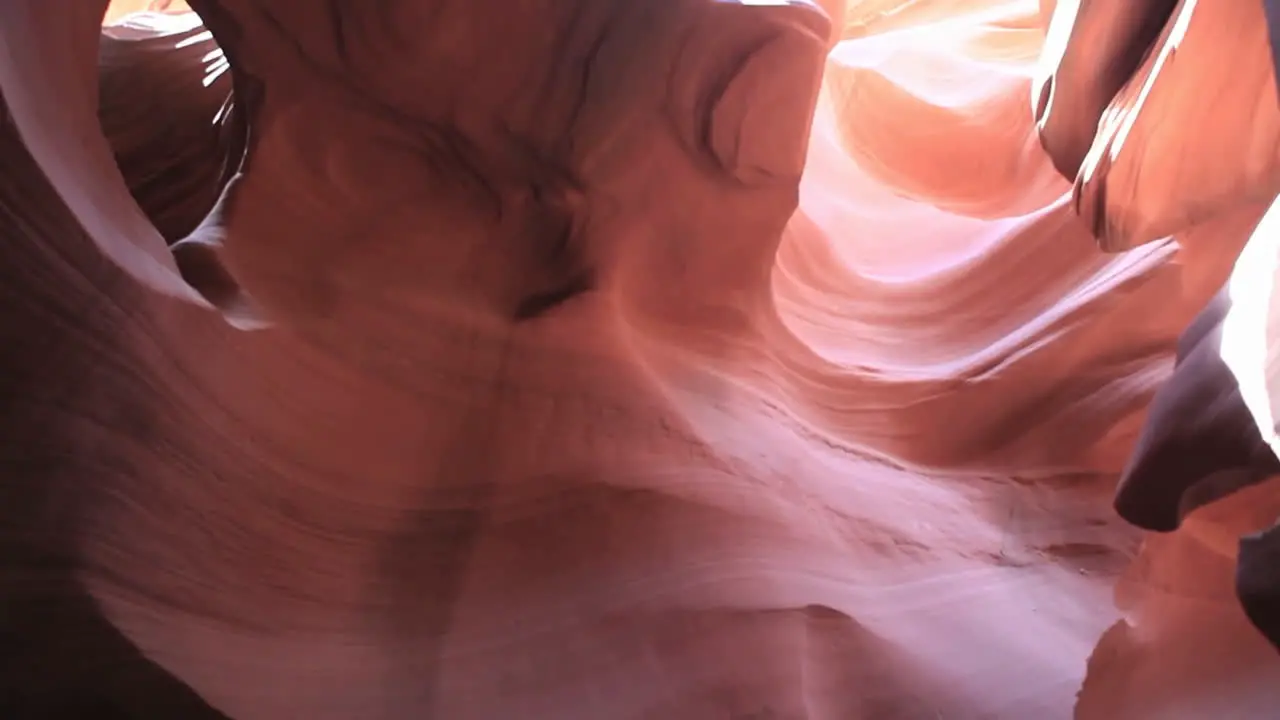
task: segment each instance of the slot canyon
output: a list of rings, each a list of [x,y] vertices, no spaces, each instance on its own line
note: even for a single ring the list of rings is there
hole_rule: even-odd
[[[44,720],[1276,720],[1280,715],[1280,409],[1280,317],[1271,323],[1280,234],[1280,118],[1270,0],[108,0],[0,0],[0,719]]]

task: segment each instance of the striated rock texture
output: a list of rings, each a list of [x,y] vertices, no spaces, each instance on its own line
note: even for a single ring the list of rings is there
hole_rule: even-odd
[[[1089,147],[1118,142],[1097,121],[1132,71],[1097,72],[1080,48],[1116,46],[1137,67],[1122,17],[1056,21],[1086,39],[1038,63],[1053,8],[1022,0],[715,1],[203,0],[192,15],[135,15],[103,29],[106,1],[0,0],[0,158],[2,427],[0,439],[0,715],[20,718],[611,719],[1271,719],[1280,701],[1280,659],[1235,598],[1236,537],[1265,528],[1280,512],[1280,493],[1250,474],[1242,491],[1188,515],[1177,533],[1143,538],[1112,510],[1112,496],[1154,392],[1172,373],[1179,335],[1219,290],[1271,198],[1232,153],[1166,138],[1109,165],[1088,162]],[[1205,132],[1237,144],[1261,122],[1226,104]],[[1175,199],[1140,168],[1161,158],[1192,164]],[[1179,368],[1216,366],[1190,348],[1222,316],[1211,306],[1183,340]],[[1204,82],[1214,52],[1178,54],[1182,77]],[[1186,15],[1187,37],[1233,18]],[[1052,105],[1034,100],[1047,72],[1055,72]]]
[[[1074,208],[1091,223],[1103,249],[1132,247],[1200,221],[1275,198],[1280,189],[1280,108],[1275,85],[1280,59],[1270,38],[1280,39],[1280,5],[1274,2],[1222,4],[1160,1],[1119,6],[1084,2],[1058,5],[1053,15],[1035,107],[1042,141],[1061,172],[1075,176]],[[1116,508],[1124,518],[1143,528],[1167,532],[1178,527],[1187,513],[1280,473],[1275,407],[1280,385],[1274,296],[1280,205],[1272,204],[1240,254],[1230,278],[1179,340],[1175,373],[1158,394],[1118,490]],[[1280,529],[1245,537],[1239,544],[1235,591],[1253,623],[1280,649]],[[1248,525],[1255,530],[1276,518],[1265,510]]]

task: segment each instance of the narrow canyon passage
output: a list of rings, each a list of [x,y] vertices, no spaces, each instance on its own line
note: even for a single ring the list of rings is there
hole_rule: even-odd
[[[96,62],[98,105],[59,100],[87,76],[90,52],[46,53],[90,34],[50,27],[36,2],[0,0],[3,268],[5,437],[0,631],[18,641],[0,668],[0,703],[16,718],[91,717],[280,719],[785,720],[1272,720],[1280,707],[1280,655],[1248,621],[1235,594],[1236,541],[1280,517],[1280,487],[1263,482],[1191,514],[1174,534],[1144,534],[1117,515],[1112,500],[1156,390],[1171,377],[1178,338],[1221,287],[1272,198],[1233,194],[1149,243],[1104,253],[1077,207],[1103,180],[1075,189],[1042,146],[1032,95],[1053,7],[1042,0],[824,0],[820,3],[590,0],[552,4],[397,0],[389,18],[336,1],[334,21],[306,2],[193,2],[211,31],[180,2],[152,15],[146,2],[111,2]],[[100,128],[119,172],[88,161]],[[1150,229],[1112,207],[1112,235]],[[78,642],[103,660],[66,662]],[[76,693],[103,698],[95,710],[76,709]]]

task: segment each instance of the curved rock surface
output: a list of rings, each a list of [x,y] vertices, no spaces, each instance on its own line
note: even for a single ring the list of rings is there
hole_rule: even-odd
[[[1268,39],[1280,37],[1280,5],[1274,2],[1223,4],[1157,0],[1121,5],[1082,2],[1058,5],[1053,13],[1035,94],[1040,137],[1061,173],[1076,177],[1073,206],[1091,225],[1102,247],[1114,250],[1150,242],[1153,238],[1276,196],[1279,191],[1276,76],[1280,47]],[[1273,203],[1239,255],[1229,280],[1180,337],[1174,375],[1158,394],[1118,489],[1116,508],[1123,517],[1141,527],[1166,532],[1177,528],[1187,513],[1280,473],[1280,441],[1276,440],[1277,356],[1273,301],[1277,263],[1275,233],[1280,211]],[[1254,625],[1280,649],[1280,531],[1273,529],[1241,540],[1235,582],[1237,594]]]
[[[1220,289],[1271,198],[1231,155],[1169,138],[1111,164],[1107,184],[1088,171],[1100,114],[1125,81],[1098,77],[1069,50],[1039,62],[1052,7],[1028,0],[500,3],[495,0],[347,2],[204,0],[195,15],[133,15],[100,31],[107,2],[0,1],[0,84],[8,110],[0,127],[4,423],[0,524],[0,706],[16,717],[440,718],[957,720],[1271,718],[1280,703],[1280,659],[1236,601],[1236,539],[1275,521],[1280,493],[1253,475],[1238,494],[1188,513],[1176,533],[1144,538],[1112,510],[1112,496],[1156,389],[1171,377],[1180,335]],[[1143,196],[1143,163],[1163,157],[1222,180]],[[1177,353],[1182,377],[1199,335],[1225,312],[1211,304]],[[1215,136],[1238,144],[1253,127],[1239,114]],[[1031,103],[1047,72],[1056,72],[1056,105]],[[1106,207],[1107,232],[1077,215],[1085,207]],[[1129,36],[1101,17],[1121,52]],[[1209,81],[1179,55],[1184,77]]]

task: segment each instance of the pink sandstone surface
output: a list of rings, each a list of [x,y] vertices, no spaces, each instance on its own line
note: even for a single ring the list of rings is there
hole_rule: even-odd
[[[4,488],[0,490],[0,636],[16,639],[0,663],[0,707],[16,718],[89,717],[284,719],[787,720],[1273,720],[1280,707],[1280,659],[1237,598],[1237,541],[1280,517],[1273,458],[1271,276],[1280,249],[1260,222],[1280,184],[1280,114],[1260,3],[1035,1],[1027,0],[714,1],[208,0],[178,3],[0,0],[0,197]]]

